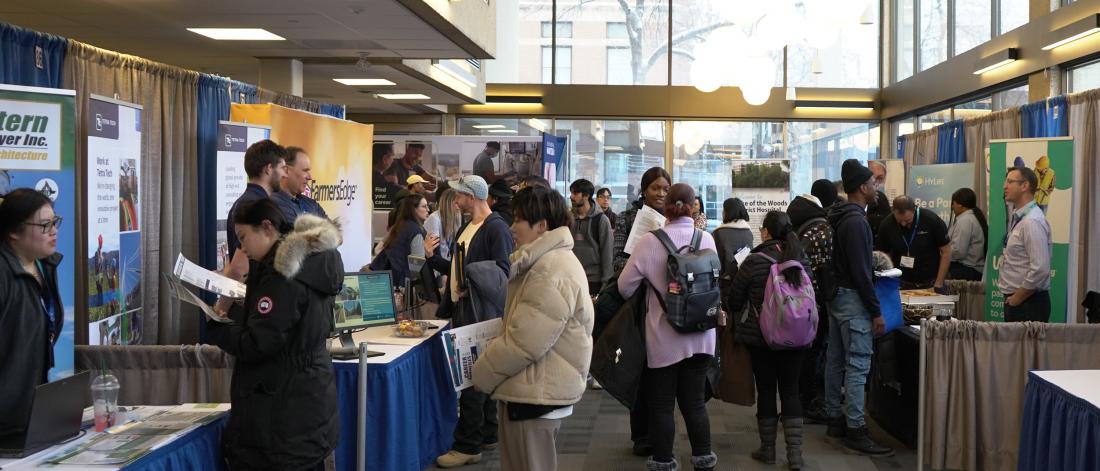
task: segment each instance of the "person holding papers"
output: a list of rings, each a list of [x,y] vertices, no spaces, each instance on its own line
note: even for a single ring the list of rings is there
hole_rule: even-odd
[[[54,366],[53,347],[60,335],[64,320],[64,311],[58,290],[57,271],[62,255],[56,252],[58,235],[62,219],[54,213],[52,201],[41,192],[28,188],[19,188],[3,196],[0,205],[0,447],[9,439],[20,439],[24,433],[36,386],[46,383],[48,370]]]
[[[618,215],[614,230],[613,261],[613,271],[619,274],[631,254],[627,246],[629,241],[633,242],[629,236],[641,209],[649,207],[652,213],[659,215],[663,212],[664,200],[668,193],[671,185],[671,178],[667,171],[660,167],[652,167],[642,175],[641,184],[641,193],[636,201],[632,202],[629,208]],[[639,237],[645,233],[660,228],[664,223],[663,219],[634,237]]]
[[[723,204],[723,223],[713,231],[712,235],[715,241],[722,269],[723,291],[727,286],[726,280],[732,280],[738,269],[738,263],[735,255],[743,249],[751,249],[754,241],[754,235],[749,223],[749,216],[743,202],[738,198],[727,198]],[[723,300],[727,296],[723,293]]]
[[[246,280],[247,292],[242,305],[229,298],[221,298],[215,307],[217,313],[233,321],[227,324],[208,320],[206,331],[210,342],[236,358],[231,387],[232,406],[229,422],[223,436],[224,455],[231,469],[296,470],[314,469],[320,466],[336,446],[338,438],[337,393],[326,341],[333,326],[332,305],[343,283],[343,263],[337,248],[343,243],[339,227],[329,220],[308,214],[299,215],[293,228],[289,227],[276,203],[267,198],[241,204],[234,213],[235,231],[241,243],[240,249],[254,264]]]
[[[540,187],[532,187],[519,191],[514,200],[514,219],[511,229],[518,249],[510,255],[511,267],[501,335],[490,342],[473,366],[473,387],[492,395],[492,399],[502,401],[498,413],[502,470],[549,471],[557,469],[555,441],[562,419],[573,414],[573,404],[579,402],[584,392],[593,349],[592,334],[594,311],[583,266],[573,252],[572,219],[570,210],[556,191]]]

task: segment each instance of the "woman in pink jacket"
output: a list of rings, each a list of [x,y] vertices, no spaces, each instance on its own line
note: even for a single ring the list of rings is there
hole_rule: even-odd
[[[647,295],[647,314],[645,324],[645,336],[648,366],[643,374],[642,385],[650,406],[649,435],[654,452],[647,463],[647,471],[674,471],[679,468],[672,454],[675,434],[674,409],[677,403],[684,418],[692,448],[692,464],[695,470],[714,470],[718,457],[712,452],[709,420],[705,403],[706,372],[715,352],[716,337],[714,329],[697,333],[678,333],[669,323],[654,290],[650,289]],[[669,285],[667,251],[654,234],[645,234],[638,241],[618,280],[618,289],[624,298],[628,298],[645,282],[664,293]],[[667,220],[664,230],[677,247],[689,245],[696,230],[692,216],[695,193],[690,185],[679,183],[672,186],[664,202],[664,214]],[[702,231],[700,249],[716,250],[714,240],[709,233]]]

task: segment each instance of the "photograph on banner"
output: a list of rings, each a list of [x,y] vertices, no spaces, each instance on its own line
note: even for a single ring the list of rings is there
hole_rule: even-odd
[[[47,374],[50,381],[72,375],[74,371],[74,352],[77,296],[76,275],[80,262],[77,250],[78,237],[77,230],[79,196],[76,191],[76,171],[75,145],[76,129],[74,102],[75,91],[6,85],[0,85],[0,116],[19,116],[19,127],[16,131],[0,130],[0,196],[18,188],[34,188],[52,199],[54,213],[64,220],[58,229],[56,250],[63,256],[57,270],[58,289],[64,312],[61,332],[53,347],[54,365]]]
[[[1034,200],[1043,213],[1051,229],[1052,249],[1050,286],[1051,310],[1050,323],[1066,322],[1066,312],[1076,312],[1076,289],[1070,290],[1071,281],[1076,280],[1076,263],[1070,263],[1072,246],[1077,243],[1074,232],[1077,222],[1074,217],[1079,200],[1074,188],[1075,176],[1080,170],[1080,163],[1073,160],[1073,138],[1042,138],[1035,139],[995,140],[990,142],[988,237],[986,292],[991,294],[986,299],[986,321],[1004,321],[1004,297],[998,288],[1004,240],[1010,229],[1010,214],[1016,210],[1004,201],[1003,185],[1009,170],[1014,167],[1025,167],[1033,170],[1039,178]]]
[[[141,107],[93,95],[89,100],[87,119],[88,132],[87,141],[88,275],[87,279],[89,336],[89,344],[127,345],[140,343],[142,310],[141,289],[142,258],[140,225],[141,201],[140,185],[141,173]]]
[[[741,199],[749,215],[749,223],[754,235],[754,247],[762,242],[759,230],[767,213],[772,210],[785,211],[790,201],[790,171],[789,160],[779,160],[747,159],[735,161],[731,164],[732,168],[731,184],[732,188],[732,197]]]
[[[312,180],[307,182],[304,195],[316,201],[329,217],[340,222],[344,243],[339,249],[346,272],[353,272],[370,263],[372,244],[358,242],[371,240],[372,221],[370,214],[372,203],[371,186],[373,126],[270,104],[258,105],[235,104],[231,104],[231,120],[270,126],[272,140],[285,147],[301,147],[310,158]]]
[[[216,236],[217,252],[216,270],[221,271],[228,259],[228,247],[226,230],[228,214],[233,204],[245,191],[249,180],[243,164],[245,152],[249,146],[261,140],[268,139],[270,135],[270,127],[224,121],[220,121],[218,135],[216,181]]]
[[[914,166],[910,168],[908,190],[907,195],[912,198],[915,204],[920,208],[932,210],[949,226],[954,217],[951,201],[953,193],[962,188],[972,188],[974,179],[974,164],[970,163],[960,164],[938,164]]]
[[[868,167],[875,173],[876,187],[886,195],[888,200],[892,202],[895,198],[906,194],[906,169],[904,161],[900,159],[892,159],[872,160],[868,161]],[[882,176],[881,183],[879,177],[879,172],[885,172]]]
[[[523,136],[503,138],[488,136],[433,136],[412,135],[408,136],[386,136],[378,139],[375,143],[389,143],[394,145],[394,162],[382,173],[390,184],[406,187],[406,181],[399,181],[401,176],[411,175],[416,167],[415,162],[419,161],[425,179],[452,181],[467,175],[478,174],[491,184],[498,179],[504,179],[511,185],[518,184],[519,179],[529,175],[542,175],[544,171],[542,154],[543,138],[538,136]],[[391,198],[395,192],[385,193],[385,183],[373,182],[374,210],[392,210],[393,202],[377,196],[388,194]],[[429,191],[434,191],[434,185],[428,185]]]

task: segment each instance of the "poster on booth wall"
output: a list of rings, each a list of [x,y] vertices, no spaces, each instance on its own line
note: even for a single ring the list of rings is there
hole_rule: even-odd
[[[64,219],[57,233],[57,251],[63,255],[57,274],[58,288],[64,311],[64,320],[60,335],[53,349],[55,365],[48,373],[49,381],[72,375],[74,368],[74,349],[76,314],[76,274],[79,261],[76,249],[77,208],[75,142],[76,128],[74,102],[75,91],[46,88],[0,85],[0,196],[18,188],[34,188],[42,192],[52,200],[54,213]]]
[[[939,164],[914,166],[910,169],[907,195],[911,197],[919,208],[933,210],[948,226],[953,217],[953,212],[951,208],[951,199],[954,192],[961,188],[970,188],[973,184],[974,164],[970,163],[960,164]]]
[[[373,126],[302,111],[294,110],[271,104],[259,105],[232,104],[231,109],[231,121],[271,126],[271,139],[281,145],[301,147],[310,157],[312,180],[307,183],[306,195],[317,201],[329,217],[340,222],[344,241],[339,250],[347,272],[356,272],[371,261],[372,244],[362,242],[371,240],[371,204],[370,197]]]
[[[1074,216],[1081,199],[1075,190],[1075,183],[1080,172],[1080,162],[1073,161],[1073,138],[1038,138],[1034,139],[992,140],[989,147],[989,203],[988,220],[989,232],[986,276],[986,321],[1004,321],[1004,297],[998,288],[1004,238],[1009,230],[1010,212],[1014,210],[1004,203],[1003,188],[1008,170],[1014,167],[1027,167],[1036,172],[1039,181],[1036,201],[1039,210],[1043,211],[1051,229],[1052,248],[1050,288],[1051,310],[1050,322],[1066,322],[1067,313],[1076,313],[1076,284],[1077,280],[1076,263],[1069,263],[1077,257],[1076,229],[1078,222]]]
[[[551,188],[555,188],[559,171],[563,166],[563,156],[567,152],[568,146],[567,137],[563,136],[559,137],[544,132],[542,136],[543,154],[543,172],[542,176],[547,180]]]
[[[749,223],[754,235],[754,247],[762,242],[759,231],[767,213],[772,210],[785,211],[790,203],[790,168],[788,160],[749,159],[732,162],[732,175],[731,179],[732,191],[731,197],[739,198],[744,204],[749,215]]]
[[[87,232],[87,285],[88,339],[89,345],[125,345],[142,343],[142,254],[140,208],[143,203],[139,189],[141,176],[141,106],[92,95],[85,115],[88,121],[86,182]]]
[[[256,142],[270,138],[270,128],[266,126],[220,121],[216,156],[217,164],[216,187],[216,232],[217,254],[216,271],[222,271],[228,257],[228,247],[226,230],[228,214],[234,203],[244,192],[248,182],[248,177],[244,167],[244,155],[247,148]]]
[[[527,175],[542,175],[544,171],[542,150],[544,138],[537,136],[509,137],[505,138],[489,136],[429,136],[412,135],[379,137],[376,143],[389,143],[394,145],[394,158],[392,164],[381,172],[387,181],[373,183],[372,192],[375,210],[390,210],[393,206],[387,197],[397,193],[386,189],[395,185],[404,188],[407,182],[401,177],[418,173],[430,182],[441,180],[456,180],[466,175],[479,174],[490,184],[497,179],[504,179],[513,185]],[[434,183],[426,186],[429,191],[434,191]]]

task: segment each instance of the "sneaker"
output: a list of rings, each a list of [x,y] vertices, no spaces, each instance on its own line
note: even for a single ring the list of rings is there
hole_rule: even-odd
[[[867,428],[866,426],[854,429],[849,429],[844,439],[844,447],[846,452],[867,456],[878,457],[886,457],[894,455],[894,450],[888,447],[878,444],[870,438]]]
[[[483,451],[489,451],[497,449],[499,446],[499,442],[497,441],[493,441],[495,442],[490,442],[482,443],[479,448]]]
[[[597,380],[594,377],[590,379],[590,385],[591,389],[596,390],[602,390],[604,389]]]
[[[475,454],[467,454],[452,450],[438,457],[436,461],[437,465],[441,468],[452,468],[479,463],[482,457],[481,453]]]

